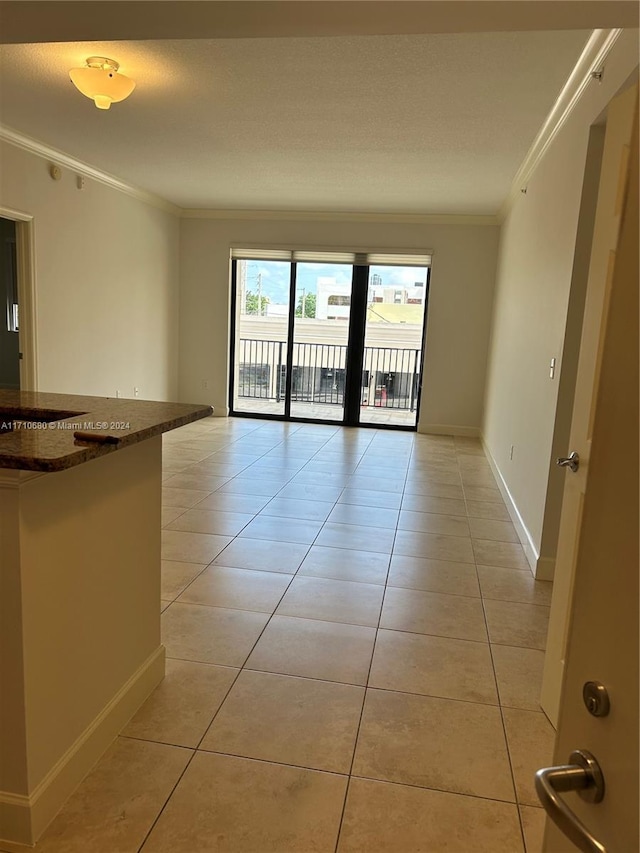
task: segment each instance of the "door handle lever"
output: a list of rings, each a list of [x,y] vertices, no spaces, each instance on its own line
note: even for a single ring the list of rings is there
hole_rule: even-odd
[[[556,463],[559,467],[567,467],[574,473],[578,471],[580,462],[580,458],[578,452],[572,451],[568,457],[561,457],[557,458]]]
[[[547,814],[564,834],[584,853],[607,853],[606,848],[594,836],[559,796],[563,792],[576,791],[585,800],[592,803],[598,803],[603,799],[605,790],[604,778],[600,766],[592,754],[584,750],[575,750],[570,757],[570,764],[550,767],[538,770],[535,775],[535,785],[537,794]]]

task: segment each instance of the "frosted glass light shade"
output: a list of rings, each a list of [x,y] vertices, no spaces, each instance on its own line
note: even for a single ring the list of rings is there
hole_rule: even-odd
[[[125,100],[132,92],[135,87],[135,82],[117,71],[119,67],[117,62],[101,57],[90,57],[87,61],[87,67],[72,69],[69,73],[71,80],[78,90],[87,97],[95,101],[96,108],[109,110],[111,103]]]

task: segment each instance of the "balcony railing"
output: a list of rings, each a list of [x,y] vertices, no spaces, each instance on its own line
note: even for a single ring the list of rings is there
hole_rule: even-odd
[[[420,365],[420,350],[383,347],[365,347],[361,391],[361,404],[413,411],[416,407]],[[295,343],[293,349],[291,400],[321,404],[343,404],[346,372],[347,345]],[[285,397],[287,342],[265,340],[239,339],[236,353],[238,366],[237,393],[239,397],[279,401]]]

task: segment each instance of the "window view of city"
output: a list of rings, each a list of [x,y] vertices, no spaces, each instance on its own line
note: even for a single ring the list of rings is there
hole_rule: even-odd
[[[291,263],[282,261],[236,260],[236,325],[233,410],[242,413],[285,415],[290,312],[293,307],[293,327],[290,396],[290,416],[317,420],[344,420],[346,366],[353,364],[354,353],[349,343],[353,268],[350,264],[298,262],[295,266],[295,301],[290,305]],[[367,292],[362,377],[360,388],[360,423],[416,426],[424,318],[428,280],[428,267],[370,266]]]

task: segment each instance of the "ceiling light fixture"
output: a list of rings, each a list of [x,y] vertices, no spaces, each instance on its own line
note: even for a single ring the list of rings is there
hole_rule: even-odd
[[[72,82],[81,93],[94,101],[97,108],[105,110],[110,108],[111,103],[122,101],[130,95],[135,87],[135,82],[129,78],[118,72],[119,63],[109,58],[92,56],[86,60],[86,67],[72,69],[69,73]]]

